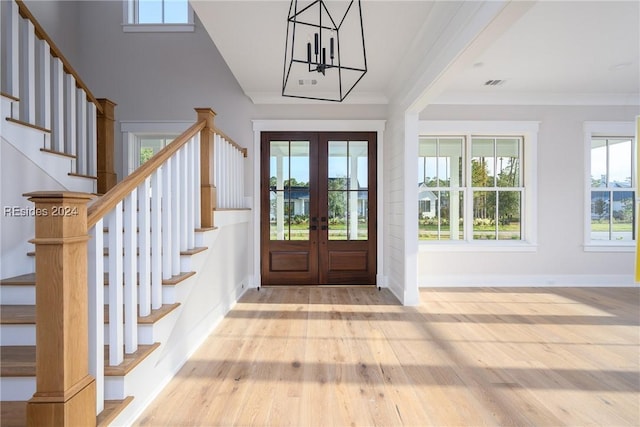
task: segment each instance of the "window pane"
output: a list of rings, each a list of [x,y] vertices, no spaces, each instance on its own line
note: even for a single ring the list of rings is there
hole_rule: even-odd
[[[348,234],[347,230],[348,220],[348,191],[328,191],[328,221],[329,223],[328,240],[348,240]]]
[[[440,186],[452,187],[458,187],[462,185],[462,139],[441,139],[439,145],[438,173]]]
[[[605,187],[607,182],[607,144],[605,139],[593,139],[591,145],[591,188]]]
[[[164,11],[164,23],[188,23],[188,0],[165,0]]]
[[[138,23],[145,24],[162,23],[162,10],[163,4],[162,0],[138,0]]]
[[[472,143],[472,187],[491,187],[495,186],[494,179],[495,174],[494,167],[494,139],[489,139],[473,138]]]
[[[631,241],[635,239],[634,220],[634,203],[635,193],[630,191],[626,191],[622,192],[613,192],[612,218],[613,218],[611,239],[617,241]]]
[[[495,240],[496,238],[495,208],[496,204],[496,191],[475,191],[473,194],[473,204],[474,208],[473,217],[473,240]]]
[[[519,139],[509,138],[511,139],[497,139],[496,142],[497,164],[498,171],[497,182],[497,187],[520,187],[520,148]]]
[[[347,234],[348,240],[368,240],[368,191],[349,191],[348,210],[348,221]]]
[[[348,152],[348,143],[345,141],[329,141],[328,146],[328,170],[329,190],[346,190],[348,187],[349,169]]]
[[[437,172],[436,168],[437,152],[437,138],[421,138],[419,142],[419,183],[424,183],[428,186],[436,187],[436,180]]]
[[[350,189],[364,189],[368,188],[368,141],[349,141],[348,144],[349,166],[349,176]]]
[[[610,240],[610,192],[606,191],[591,191],[591,240]]]
[[[609,140],[609,180],[608,184],[610,187],[623,188],[630,188],[632,180],[632,160],[633,156],[632,145],[632,141],[628,139],[623,139],[621,140]]]
[[[522,240],[521,227],[521,193],[518,191],[500,191],[498,194],[498,240]]]

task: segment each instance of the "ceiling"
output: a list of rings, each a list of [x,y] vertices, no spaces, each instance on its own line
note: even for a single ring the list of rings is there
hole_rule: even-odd
[[[447,57],[453,59],[440,66],[445,83],[433,103],[485,103],[522,104],[555,103],[615,105],[638,105],[640,101],[640,1],[542,1],[530,4],[520,13],[501,20],[493,17],[476,30],[472,18],[485,12],[483,3],[501,4],[496,2],[362,0],[368,71],[345,101],[350,103],[387,104],[403,84],[421,80],[413,71],[422,63],[439,58],[438,47],[449,50]],[[281,97],[289,0],[228,1],[192,1],[193,8],[244,91],[256,103],[316,102]],[[472,30],[469,41],[477,41],[485,34],[485,43],[467,43],[454,53],[447,38]],[[502,80],[498,85],[484,85],[488,80]],[[328,3],[344,4],[345,0]]]

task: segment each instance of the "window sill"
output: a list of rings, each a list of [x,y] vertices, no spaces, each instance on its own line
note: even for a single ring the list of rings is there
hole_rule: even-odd
[[[157,32],[195,32],[195,24],[122,24],[123,32],[140,32],[144,33]]]
[[[466,241],[454,242],[419,242],[419,252],[537,252],[537,245],[523,241],[515,243],[509,242],[475,242],[471,243]]]
[[[635,242],[626,242],[624,243],[600,243],[596,244],[594,243],[584,244],[584,251],[587,252],[635,252],[636,248]]]

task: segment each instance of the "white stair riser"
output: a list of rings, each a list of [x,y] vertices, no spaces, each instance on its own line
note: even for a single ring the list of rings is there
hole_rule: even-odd
[[[0,325],[0,345],[5,346],[31,345],[35,345],[35,341],[36,333],[34,324],[30,324],[28,325]]]
[[[5,305],[35,305],[35,286],[2,286],[0,289],[0,304]]]
[[[35,377],[0,377],[0,401],[25,401],[31,399],[36,390],[36,381]]]

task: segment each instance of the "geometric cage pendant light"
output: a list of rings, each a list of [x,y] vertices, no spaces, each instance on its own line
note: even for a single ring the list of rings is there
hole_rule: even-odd
[[[292,0],[288,14],[283,77],[282,96],[289,97],[342,102],[367,72],[367,67],[361,0],[337,1],[326,2],[322,0],[309,1]]]

